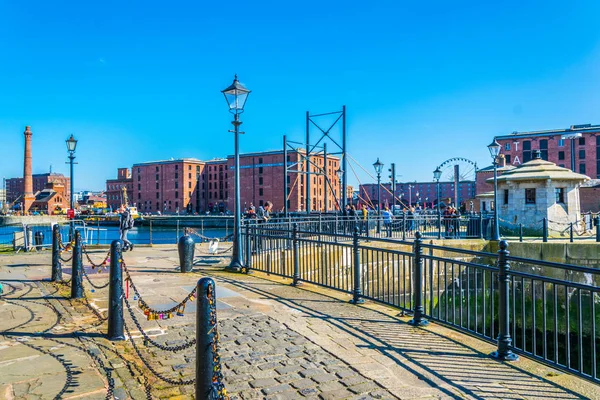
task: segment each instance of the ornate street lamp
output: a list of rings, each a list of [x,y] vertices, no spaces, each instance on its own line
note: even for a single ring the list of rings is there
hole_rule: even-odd
[[[376,162],[373,165],[373,166],[377,175],[377,184],[378,192],[377,205],[378,209],[377,212],[378,216],[377,221],[377,233],[381,233],[381,187],[380,183],[381,177],[381,173],[384,165],[378,158]]]
[[[75,215],[74,192],[74,176],[73,178],[74,162],[75,157],[74,155],[78,141],[74,137],[71,133],[71,136],[66,140],[66,144],[69,155],[70,173],[70,207],[72,211],[72,216],[70,224],[70,228],[71,240],[72,240],[74,232],[74,224],[73,220]]]
[[[345,194],[341,193],[342,191],[342,180],[344,172],[341,168],[335,171],[338,178],[340,190],[340,200],[338,203],[338,207],[340,208],[340,211],[344,211],[341,208],[344,203],[343,198],[344,195],[345,197]]]
[[[436,180],[437,188],[436,186],[437,198],[437,204],[438,224],[438,239],[441,239],[441,218],[440,197],[440,181],[442,173],[442,172],[438,166],[433,172],[434,178]]]
[[[233,242],[232,259],[230,264],[227,269],[238,272],[244,267],[241,255],[241,210],[240,197],[239,138],[239,127],[242,123],[239,119],[239,115],[243,112],[247,98],[251,91],[246,88],[240,83],[235,75],[233,83],[228,87],[222,91],[229,106],[229,110],[234,116],[232,123],[235,129],[228,132],[234,132],[234,223]]]
[[[492,240],[496,241],[500,240],[499,223],[498,213],[497,190],[497,158],[499,154],[501,147],[494,137],[493,141],[488,147],[489,151],[493,161],[494,173],[494,224],[492,236]]]

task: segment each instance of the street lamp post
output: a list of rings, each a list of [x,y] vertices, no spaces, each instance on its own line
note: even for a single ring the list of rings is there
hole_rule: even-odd
[[[69,155],[70,173],[70,207],[72,211],[72,217],[70,223],[70,235],[72,240],[74,233],[74,221],[73,223],[75,209],[74,200],[74,178],[73,174],[74,168],[74,161],[75,157],[74,155],[77,145],[77,141],[71,133],[71,136],[66,140],[66,144]]]
[[[378,212],[377,225],[377,233],[381,233],[381,187],[380,183],[381,179],[381,174],[384,164],[380,162],[379,157],[376,162],[373,165],[374,168],[377,175],[378,198],[377,199]]]
[[[341,168],[335,171],[338,178],[338,180],[340,191],[340,198],[338,202],[338,208],[341,210],[339,211],[343,211],[341,208],[345,201],[343,201],[343,196],[346,194],[342,194],[342,180],[344,172]]]
[[[434,173],[434,178],[436,181],[436,190],[437,204],[438,226],[438,239],[441,239],[441,218],[440,197],[440,180],[442,172],[441,171],[439,167],[438,167],[434,170],[433,175]]]
[[[489,151],[493,161],[494,173],[494,224],[492,236],[492,240],[496,241],[500,241],[499,222],[498,212],[497,191],[498,191],[497,186],[497,158],[499,154],[501,147],[494,137],[493,141],[488,147]]]
[[[244,267],[241,252],[241,219],[240,188],[240,179],[239,175],[240,171],[239,162],[239,126],[243,123],[239,120],[239,116],[243,111],[247,98],[251,91],[246,88],[240,83],[235,75],[233,83],[228,87],[222,91],[229,106],[229,110],[234,116],[232,123],[235,129],[228,132],[234,132],[234,225],[233,240],[232,259],[230,264],[227,268],[228,270],[238,272]]]

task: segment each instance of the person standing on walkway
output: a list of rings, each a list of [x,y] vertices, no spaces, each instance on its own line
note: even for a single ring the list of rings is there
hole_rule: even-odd
[[[270,212],[272,208],[272,203],[268,200],[263,206],[259,206],[256,213],[256,219],[258,224],[265,224],[269,222],[270,216]],[[265,238],[261,238],[260,235],[265,233],[262,229],[257,232],[259,237],[256,245],[258,250],[262,250],[263,244],[266,240]]]
[[[129,208],[122,205],[119,211],[120,219],[120,238],[124,245],[122,251],[133,250],[134,244],[127,239],[128,231],[134,227],[134,221]]]
[[[392,237],[392,225],[393,215],[391,211],[390,212],[389,207],[385,207],[383,213],[382,212],[384,227],[387,233],[387,237]]]

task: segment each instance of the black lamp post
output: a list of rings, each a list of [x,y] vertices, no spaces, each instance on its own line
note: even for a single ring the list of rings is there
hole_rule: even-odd
[[[340,211],[345,211],[341,209],[342,205],[345,204],[345,201],[343,201],[343,196],[346,194],[342,194],[342,179],[344,172],[341,168],[335,171],[338,178],[338,181],[340,189],[340,201],[338,202],[338,206],[340,209]]]
[[[378,214],[377,223],[377,233],[381,233],[381,187],[380,183],[381,177],[381,173],[384,165],[378,158],[376,162],[373,165],[373,166],[377,175],[377,182],[378,194],[377,203],[378,211],[377,209]]]
[[[70,207],[72,210],[73,216],[70,223],[70,228],[71,240],[73,237],[74,224],[73,222],[75,210],[74,197],[74,179],[73,175],[74,167],[74,161],[75,157],[74,155],[77,145],[77,141],[71,133],[71,136],[66,140],[66,144],[69,155],[70,173]]]
[[[436,190],[437,204],[438,226],[438,239],[441,239],[441,218],[440,197],[440,180],[442,173],[442,172],[438,166],[433,172],[434,176],[434,178],[436,181]]]
[[[243,263],[241,255],[241,210],[240,197],[239,138],[239,126],[243,123],[239,120],[239,116],[244,110],[244,106],[248,96],[251,91],[246,88],[240,83],[235,75],[233,83],[228,87],[222,91],[228,104],[229,110],[234,116],[232,123],[235,129],[228,131],[234,133],[234,222],[232,261],[226,269],[237,272],[241,271],[243,267]]]
[[[488,147],[491,156],[493,160],[494,174],[494,224],[492,236],[492,240],[496,241],[500,240],[499,223],[498,211],[497,192],[497,158],[499,154],[501,147],[494,137],[493,141]]]

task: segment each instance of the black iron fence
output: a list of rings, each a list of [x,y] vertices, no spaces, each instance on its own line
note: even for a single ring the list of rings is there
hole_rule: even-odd
[[[245,248],[245,261],[248,268],[293,279],[294,283],[304,281],[352,294],[354,304],[365,298],[391,305],[415,315],[414,324],[419,326],[430,319],[498,344],[497,358],[512,359],[511,351],[523,354],[599,383],[596,350],[600,342],[600,334],[596,326],[600,323],[600,269],[509,256],[506,242],[502,241],[498,254],[439,246],[425,242],[423,234],[415,233],[415,241],[360,236],[360,226],[355,226],[353,234],[331,228],[322,221],[304,221],[300,223],[290,223],[247,225],[243,233]]]

